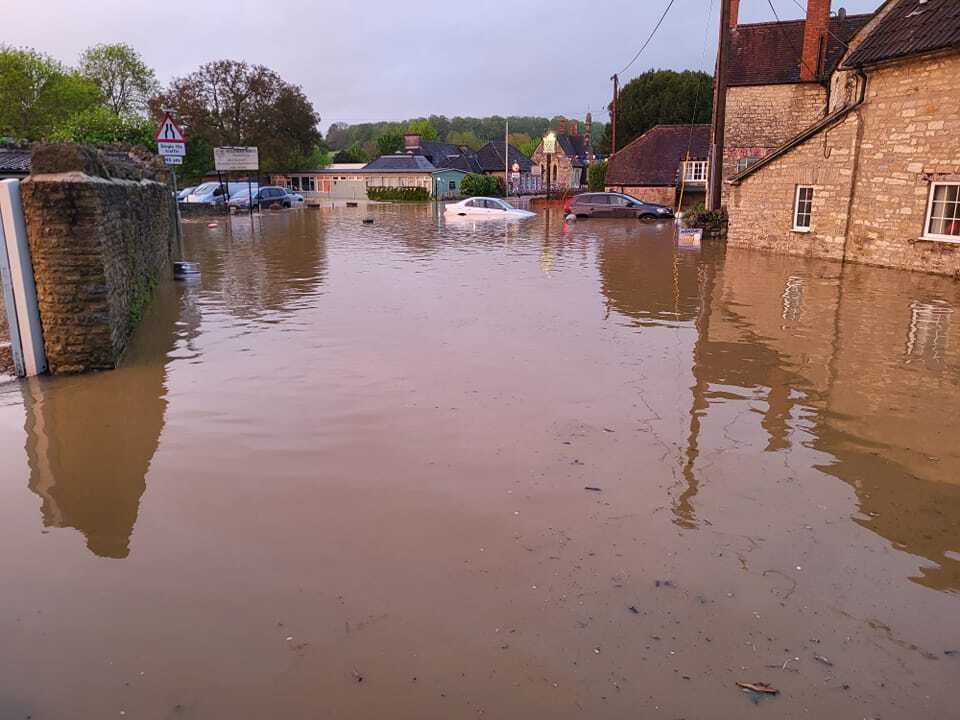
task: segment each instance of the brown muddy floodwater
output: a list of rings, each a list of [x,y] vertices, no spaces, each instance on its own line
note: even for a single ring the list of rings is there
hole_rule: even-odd
[[[432,207],[379,206],[372,227],[361,224],[362,210],[296,211],[186,227],[185,256],[203,264],[199,283],[162,286],[124,363],[113,373],[0,385],[0,718],[410,718],[957,718],[960,671],[960,285],[942,278],[705,247],[702,251],[677,251],[672,230],[622,221],[563,223],[558,213],[522,224],[446,223]],[[735,683],[768,683],[781,692],[772,698],[742,691]]]

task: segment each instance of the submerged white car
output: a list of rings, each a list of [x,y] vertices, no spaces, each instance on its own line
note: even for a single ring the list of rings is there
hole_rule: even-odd
[[[485,197],[475,197],[445,206],[445,215],[466,216],[480,218],[523,219],[535,217],[535,213],[514,207],[502,199]]]

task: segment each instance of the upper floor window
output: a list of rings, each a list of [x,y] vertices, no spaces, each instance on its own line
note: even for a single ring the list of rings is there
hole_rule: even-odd
[[[794,211],[794,225],[793,229],[796,231],[806,232],[811,229],[812,217],[812,206],[814,194],[814,188],[810,186],[797,186]]]
[[[686,161],[685,165],[684,180],[687,182],[705,182],[707,177],[707,161]]]
[[[931,188],[925,224],[924,238],[950,242],[960,242],[960,181],[949,183],[932,183]]]

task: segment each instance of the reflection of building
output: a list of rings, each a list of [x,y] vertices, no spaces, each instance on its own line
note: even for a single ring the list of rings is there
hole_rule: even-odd
[[[146,489],[146,478],[164,424],[167,356],[177,342],[178,296],[183,289],[167,285],[160,288],[119,368],[110,372],[66,379],[33,379],[24,386],[26,446],[30,471],[29,488],[42,499],[41,512],[45,527],[74,527],[86,537],[88,549],[100,557],[125,558],[130,553],[130,538],[138,515],[140,499]]]
[[[697,526],[697,498],[702,489],[698,460],[705,451],[731,447],[725,434],[733,410],[750,410],[733,414],[761,434],[760,447],[769,452],[801,452],[807,446],[831,459],[816,468],[853,488],[861,512],[856,521],[900,549],[925,559],[914,580],[931,588],[960,590],[960,448],[954,440],[954,406],[959,394],[960,361],[955,353],[960,327],[953,320],[960,293],[944,279],[921,275],[893,276],[893,271],[853,266],[843,269],[827,261],[801,261],[728,249],[725,262],[707,252],[670,259],[672,248],[657,250],[650,242],[630,261],[630,250],[608,242],[598,250],[602,287],[611,308],[641,324],[695,326],[688,436],[681,468],[685,486],[673,503],[677,523],[685,528]]]

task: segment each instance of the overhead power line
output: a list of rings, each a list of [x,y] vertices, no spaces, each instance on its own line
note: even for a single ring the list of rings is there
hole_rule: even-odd
[[[669,0],[669,1],[662,15],[650,35],[630,62],[621,70],[616,74],[621,75],[627,71],[636,61],[652,41],[665,19],[670,10],[674,4],[676,0]]]

